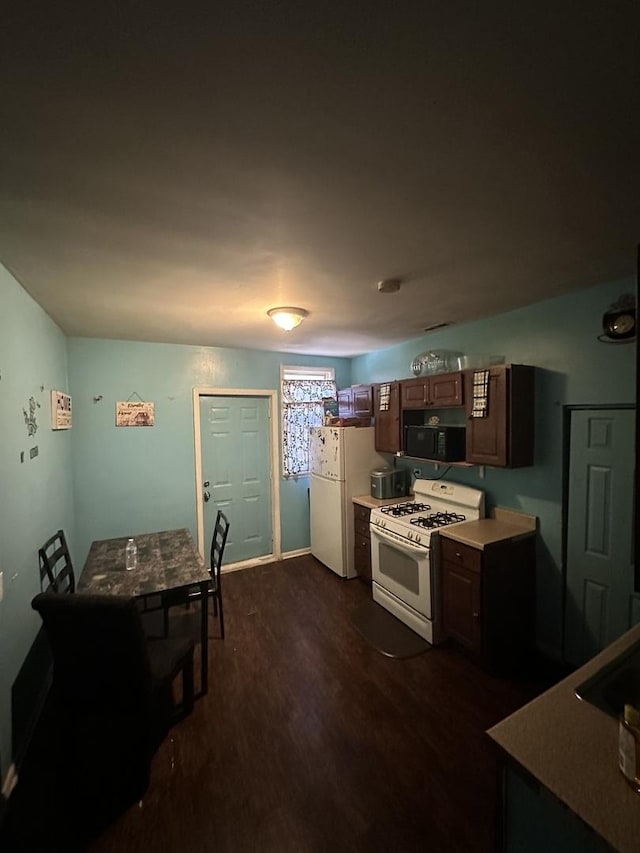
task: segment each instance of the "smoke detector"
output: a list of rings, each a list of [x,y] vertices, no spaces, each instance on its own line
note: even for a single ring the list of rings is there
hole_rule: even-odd
[[[378,292],[385,293],[392,293],[397,292],[400,288],[402,282],[400,278],[390,278],[379,281],[377,285]]]

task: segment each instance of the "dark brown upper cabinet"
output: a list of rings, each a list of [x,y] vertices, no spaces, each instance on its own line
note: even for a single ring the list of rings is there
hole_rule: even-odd
[[[345,418],[358,418],[362,424],[370,424],[373,414],[372,386],[361,384],[338,390],[338,412],[340,417]]]
[[[466,435],[466,463],[503,467],[521,467],[534,464],[534,367],[520,365],[500,365],[489,368],[487,408],[486,417],[472,417],[474,370],[464,371],[467,422]]]
[[[371,419],[373,416],[372,385],[357,385],[351,387],[352,397],[352,409],[354,417]]]
[[[398,453],[401,449],[400,412],[400,384],[397,380],[392,382],[373,385],[375,429],[375,448],[377,452]]]
[[[401,381],[401,409],[409,409],[440,408],[461,406],[463,402],[463,375],[460,371],[455,373],[444,374]]]

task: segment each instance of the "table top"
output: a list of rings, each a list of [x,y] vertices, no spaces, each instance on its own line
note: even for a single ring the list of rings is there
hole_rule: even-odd
[[[125,568],[125,549],[129,537],[93,541],[78,584],[78,593],[109,594],[143,597],[210,581],[210,576],[195,546],[190,533],[186,528],[137,535],[133,538],[137,545],[137,567],[129,572]]]

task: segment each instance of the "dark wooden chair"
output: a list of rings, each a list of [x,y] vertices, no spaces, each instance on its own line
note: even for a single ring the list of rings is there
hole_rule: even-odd
[[[40,578],[42,584],[46,584],[52,592],[63,593],[75,593],[75,579],[73,567],[66,539],[63,530],[58,530],[56,534],[49,538],[39,550]]]
[[[99,811],[111,818],[138,800],[147,788],[151,758],[171,726],[192,711],[194,698],[193,667],[194,642],[186,637],[146,641],[135,599],[121,596],[61,595],[45,592],[34,597],[32,605],[41,615],[53,654],[53,680],[49,701],[54,719],[52,727],[60,741],[56,754],[57,770],[73,791],[69,800],[78,809],[78,797],[84,808]],[[174,680],[182,674],[182,696],[179,704],[173,697]]]
[[[209,572],[211,576],[208,589],[208,596],[213,599],[214,616],[219,617],[220,627],[220,638],[225,639],[222,592],[221,587],[221,568],[230,525],[229,521],[222,511],[218,510],[211,543]],[[172,591],[163,595],[165,636],[169,631],[169,608],[181,604],[188,604],[190,601],[200,599],[201,595],[199,587],[191,589]]]

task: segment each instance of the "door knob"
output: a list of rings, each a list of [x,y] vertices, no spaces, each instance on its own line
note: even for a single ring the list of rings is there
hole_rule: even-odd
[[[209,501],[211,496],[209,492],[205,490],[204,495],[204,501],[205,503]]]
[[[203,486],[204,488],[208,488],[210,486],[210,482],[211,481],[207,480],[203,482]]]

